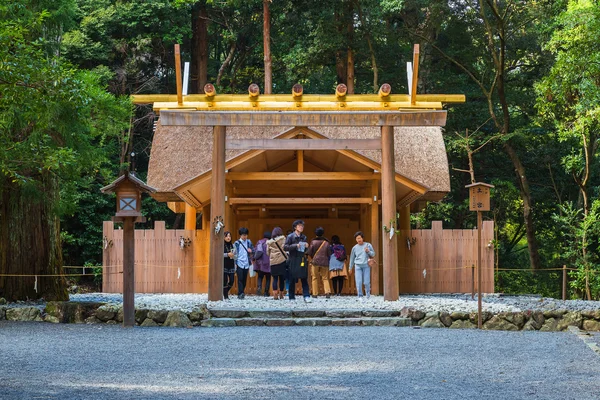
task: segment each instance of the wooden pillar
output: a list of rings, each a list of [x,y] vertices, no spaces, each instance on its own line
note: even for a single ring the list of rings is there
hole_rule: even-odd
[[[380,247],[379,245],[380,241],[380,233],[382,230],[379,217],[379,186],[377,180],[373,180],[371,186],[371,197],[373,200],[371,204],[371,243],[376,253],[376,259],[381,260]],[[377,295],[381,294],[380,285],[380,268],[381,267],[371,270],[372,294]],[[379,262],[378,265],[382,265]]]
[[[184,229],[189,230],[196,230],[196,219],[197,213],[195,207],[191,206],[190,205],[186,203],[185,206],[185,222]]]
[[[406,205],[408,206],[401,207],[399,211],[399,230],[410,231],[410,205]]]
[[[297,156],[298,172],[304,172],[304,159],[303,150],[297,150]]]
[[[224,217],[225,205],[224,199],[225,195],[225,150],[226,128],[223,126],[214,126],[213,131],[212,180],[211,195],[211,220]],[[218,301],[223,299],[223,267],[224,263],[223,250],[223,240],[224,227],[215,235],[213,223],[209,224],[210,238],[209,272],[208,277],[208,301]]]
[[[135,239],[134,222],[137,217],[124,217],[123,220],[123,327],[133,327],[135,324],[135,302],[134,298],[135,288]]]
[[[229,198],[232,197],[232,181],[225,181],[225,193],[227,200],[224,206],[225,208],[224,215],[225,231],[229,231],[232,232],[232,239],[235,237],[234,232],[235,231],[233,215],[233,209],[229,202]]]
[[[396,221],[396,208],[394,142],[394,130],[393,126],[384,126],[381,128],[382,154],[381,176],[382,198],[382,223],[390,228],[390,221]],[[394,301],[398,300],[399,294],[399,287],[397,263],[397,235],[393,236],[391,240],[387,234],[382,239],[383,282],[384,284],[384,300],[389,301]],[[393,225],[390,229],[394,229]]]
[[[211,228],[210,223],[210,205],[209,205],[202,207],[202,230],[206,230]]]

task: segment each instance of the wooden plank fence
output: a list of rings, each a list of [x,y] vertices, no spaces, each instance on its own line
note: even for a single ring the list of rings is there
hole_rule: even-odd
[[[430,230],[401,231],[395,240],[399,240],[398,260],[400,293],[471,293],[472,266],[477,264],[477,230],[443,230],[441,221],[434,221]],[[155,230],[135,230],[136,247],[135,256],[135,292],[140,293],[207,293],[208,272],[209,230],[166,230],[164,221],[155,221]],[[122,259],[123,249],[122,230],[116,229],[111,221],[104,221],[103,230],[105,247],[103,253],[103,292],[122,293]],[[485,220],[482,232],[483,293],[494,292],[494,250],[489,244],[493,238],[493,222]],[[344,294],[356,294],[353,273],[344,284]],[[248,279],[246,294],[255,294],[257,287],[257,277]],[[188,246],[181,250],[180,237],[191,240]],[[354,244],[346,242],[348,254]],[[381,270],[381,251],[378,251],[379,266]],[[296,293],[301,294],[301,287],[298,283]],[[236,284],[230,293],[236,294]],[[407,244],[407,239],[411,240],[410,250]]]
[[[399,266],[400,293],[469,293],[472,289],[472,266],[477,266],[477,230],[443,230],[441,221],[433,221],[431,230],[420,230],[402,231],[399,235],[399,252],[398,262]],[[494,253],[492,244],[494,229],[493,221],[484,221],[482,232],[482,293],[494,293]],[[410,249],[407,243],[407,239],[411,240]],[[477,281],[474,288],[477,292]]]

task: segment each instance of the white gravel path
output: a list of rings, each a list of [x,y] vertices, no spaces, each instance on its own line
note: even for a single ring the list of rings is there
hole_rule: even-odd
[[[192,311],[191,310],[206,302],[209,308],[238,308],[261,309],[285,308],[304,309],[380,309],[399,310],[406,306],[426,312],[470,312],[477,311],[477,297],[472,301],[470,295],[402,295],[398,301],[392,302],[385,302],[382,296],[373,296],[364,302],[359,302],[357,297],[351,296],[336,297],[329,299],[322,297],[315,299],[310,303],[305,303],[300,295],[295,301],[279,300],[257,296],[248,296],[243,300],[239,300],[235,297],[227,301],[208,302],[207,294],[136,294],[135,301],[137,308]],[[495,313],[507,311],[516,312],[527,310],[542,310],[565,309],[570,311],[593,310],[600,310],[600,301],[562,300],[532,296],[505,296],[493,294],[483,296],[483,310]],[[89,293],[87,294],[70,294],[70,301],[88,301],[113,303],[118,304],[122,303],[122,295],[111,293]]]

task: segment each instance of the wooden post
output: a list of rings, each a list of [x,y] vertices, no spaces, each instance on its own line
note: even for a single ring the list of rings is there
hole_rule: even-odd
[[[482,263],[481,265],[482,259],[481,239],[482,225],[482,211],[477,211],[477,223],[478,239],[477,243],[478,253],[477,276],[478,285],[478,328],[482,330]]]
[[[567,272],[566,265],[563,265],[563,272],[562,291],[562,299],[563,301],[566,300],[567,286]]]
[[[196,219],[197,215],[196,208],[186,203],[185,206],[185,221],[184,228],[187,230],[196,230]]]
[[[471,269],[472,269],[471,280],[471,284],[472,300],[474,300],[475,290],[475,266],[473,263]]]
[[[225,193],[225,150],[226,128],[223,126],[213,126],[213,146],[211,204],[211,218],[213,222],[217,219],[224,217],[225,205],[224,201]],[[211,223],[209,227],[210,237],[209,272],[208,287],[208,301],[218,301],[223,299],[223,267],[224,263],[223,250],[224,238],[223,240],[224,227],[216,235],[214,227]]]
[[[399,211],[399,230],[411,231],[410,230],[410,207],[408,204],[407,206],[401,207]]]
[[[393,126],[383,126],[381,129],[382,151],[381,177],[382,197],[382,223],[392,229],[395,229],[395,223],[390,227],[390,221],[396,222],[396,206],[394,144],[394,130]],[[384,284],[384,300],[389,301],[394,301],[398,300],[399,294],[399,288],[397,262],[397,238],[395,234],[391,240],[387,234],[382,239],[383,278]]]
[[[123,217],[123,327],[133,327],[135,324],[135,302],[134,298],[135,288],[135,278],[134,274],[135,266],[135,239],[134,222],[137,217]]]
[[[177,99],[178,105],[183,105],[182,86],[181,66],[180,51],[180,45],[176,43],[174,48],[175,58],[176,80],[177,95]]]
[[[371,196],[373,200],[371,207],[371,243],[376,253],[376,258],[381,261],[381,255],[379,254],[380,248],[379,244],[380,242],[380,232],[382,230],[379,218],[379,203],[378,205],[379,197],[378,195],[379,191],[379,182],[376,180],[372,180],[371,185]],[[371,271],[371,278],[372,294],[377,295],[381,294],[380,285],[380,270],[378,268]]]
[[[211,228],[210,223],[210,205],[209,205],[202,207],[202,230],[208,230]]]
[[[414,44],[413,55],[413,65],[412,63],[413,71],[412,79],[411,96],[411,105],[415,105],[416,103],[417,92],[418,78],[419,66],[420,48],[419,44]]]
[[[304,172],[304,159],[303,150],[297,150],[297,171],[300,172]]]

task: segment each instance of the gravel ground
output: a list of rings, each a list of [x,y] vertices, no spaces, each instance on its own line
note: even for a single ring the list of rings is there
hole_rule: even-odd
[[[516,332],[374,327],[246,327],[205,329],[123,328],[118,326],[20,323],[0,321],[0,399],[7,399],[199,399],[430,399],[542,399],[546,400],[597,399],[600,392],[600,358],[573,333]]]
[[[281,300],[277,301],[259,296],[247,296],[243,301],[235,298],[226,301],[208,302],[208,307],[247,308],[308,308],[312,309],[335,308],[358,309],[390,309],[399,310],[405,307],[411,307],[424,311],[470,312],[477,311],[477,297],[472,301],[470,295],[403,295],[397,302],[385,302],[382,296],[373,296],[362,304],[355,296],[346,296],[327,299],[321,296],[310,303],[306,303],[302,300],[302,296],[297,296],[297,301]],[[485,295],[482,299],[483,311],[495,312],[511,311],[565,309],[571,311],[579,311],[589,309],[600,309],[600,302],[575,300],[564,301],[533,296],[517,296]],[[207,294],[136,294],[136,308],[175,310],[179,309],[189,312],[199,304],[207,303]],[[118,303],[122,303],[122,295],[110,293],[89,293],[87,294],[72,294],[70,298],[74,301],[88,301]]]

